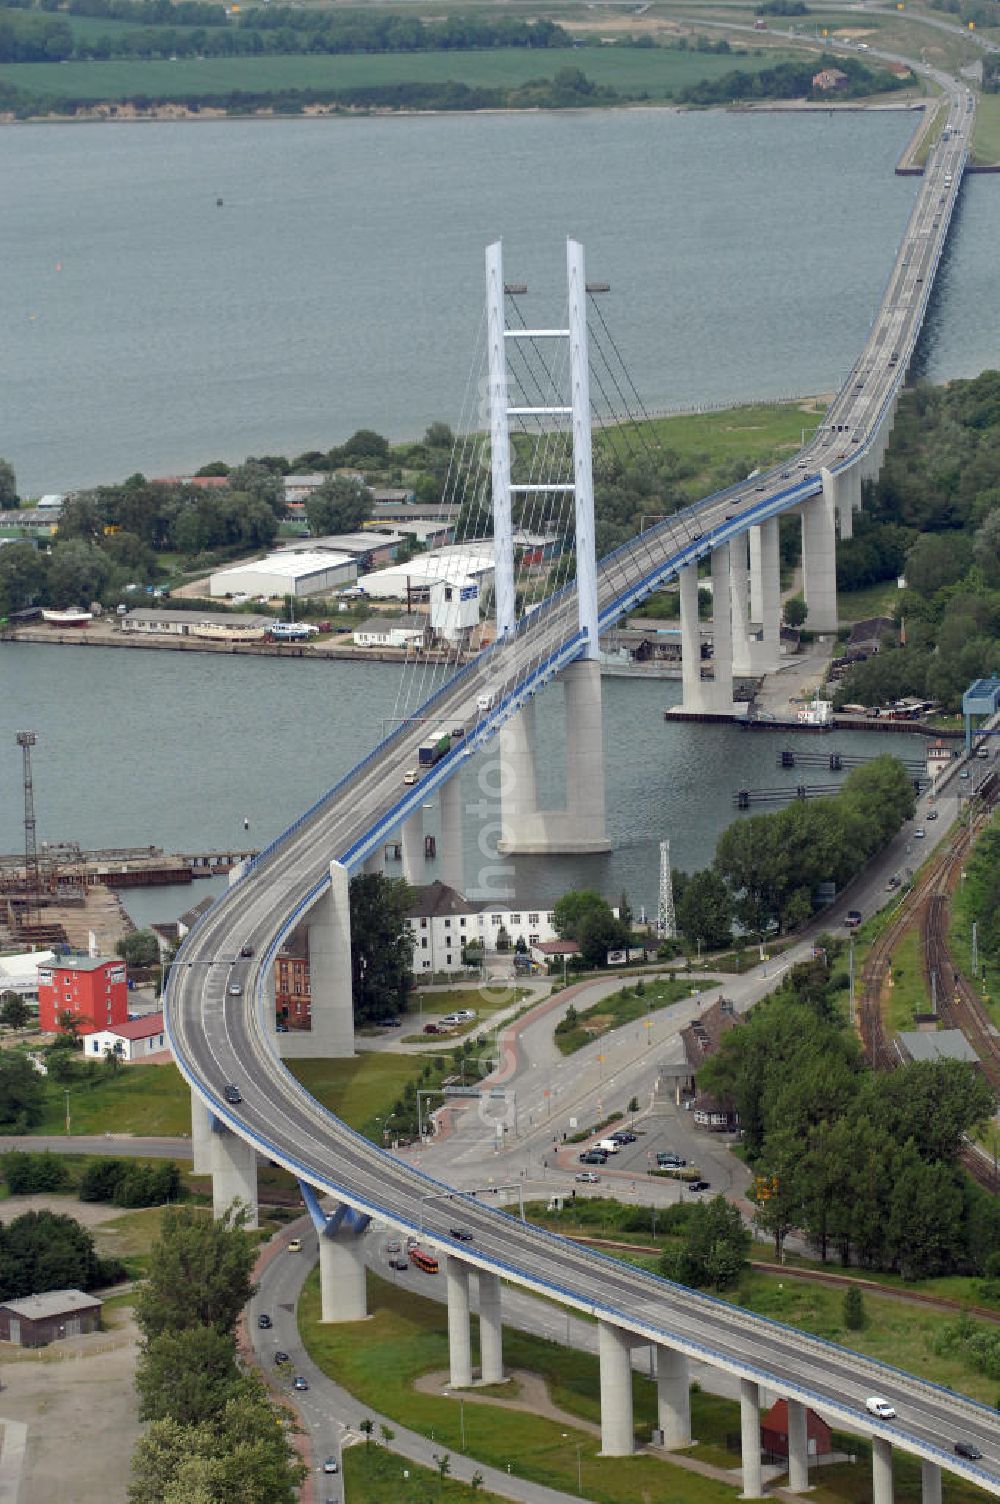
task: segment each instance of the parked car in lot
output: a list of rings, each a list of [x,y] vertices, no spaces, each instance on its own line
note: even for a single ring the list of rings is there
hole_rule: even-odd
[[[637,1135],[633,1132],[629,1130],[618,1130],[610,1135],[611,1139],[623,1145],[635,1142],[637,1141]]]
[[[671,1151],[659,1151],[656,1157],[658,1166],[662,1168],[678,1168],[686,1166],[686,1159]]]
[[[594,1149],[585,1151],[579,1155],[579,1159],[581,1163],[588,1164],[598,1164],[602,1165],[606,1164],[608,1156],[603,1150],[598,1150]]]
[[[872,1396],[866,1399],[866,1410],[871,1414],[881,1419],[896,1419],[896,1410],[888,1400],[879,1396]]]

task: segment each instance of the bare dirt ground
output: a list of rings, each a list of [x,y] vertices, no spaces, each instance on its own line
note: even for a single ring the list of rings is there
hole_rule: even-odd
[[[17,1504],[50,1504],[53,1499],[71,1499],[73,1504],[125,1504],[131,1456],[140,1432],[133,1380],[138,1336],[128,1310],[109,1314],[109,1330],[55,1344],[31,1355],[5,1347],[0,1362],[0,1412],[4,1419],[24,1422],[29,1430]]]
[[[33,1352],[0,1343],[0,1426],[4,1419],[26,1423],[28,1434],[18,1504],[50,1504],[53,1499],[72,1500],[72,1504],[125,1504],[131,1455],[140,1431],[133,1381],[138,1336],[128,1306],[107,1311],[104,1331],[70,1339]],[[0,1203],[0,1217],[7,1222],[29,1210],[47,1210],[72,1216],[79,1222],[94,1229],[123,1215],[120,1209],[106,1204],[79,1202],[74,1196],[47,1195],[13,1196]]]

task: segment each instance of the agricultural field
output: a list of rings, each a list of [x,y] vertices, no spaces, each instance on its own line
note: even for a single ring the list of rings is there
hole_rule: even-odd
[[[776,57],[724,56],[650,48],[607,47],[573,50],[548,48],[543,52],[522,48],[373,55],[305,55],[164,60],[127,59],[86,62],[0,64],[0,81],[34,94],[94,101],[120,101],[140,97],[177,100],[224,95],[234,91],[257,93],[297,90],[329,90],[331,95],[353,89],[416,83],[434,85],[457,81],[471,87],[510,89],[539,78],[552,78],[561,68],[580,68],[593,83],[616,89],[626,100],[647,97],[653,102],[669,101],[680,88],[703,79],[715,79],[738,66],[754,72],[773,63]]]

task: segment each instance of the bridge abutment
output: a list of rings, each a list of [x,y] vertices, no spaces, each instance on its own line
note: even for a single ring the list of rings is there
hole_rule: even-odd
[[[760,1393],[758,1383],[741,1377],[740,1385],[742,1476],[743,1486],[740,1497],[746,1499],[757,1499],[763,1497],[763,1485],[760,1426]]]
[[[691,1445],[690,1390],[689,1361],[687,1355],[663,1344],[656,1345],[658,1427],[663,1434],[663,1445],[667,1448],[681,1448]]]
[[[601,1456],[628,1456],[634,1452],[633,1409],[632,1398],[631,1342],[628,1332],[604,1320],[598,1322],[599,1336],[601,1421]]]

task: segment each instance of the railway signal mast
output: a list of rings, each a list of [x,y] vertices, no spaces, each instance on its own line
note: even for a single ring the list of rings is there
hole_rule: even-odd
[[[35,745],[37,740],[35,731],[20,731],[16,733],[16,744],[21,747],[23,756],[24,812],[25,846],[25,899],[22,922],[22,928],[30,929],[37,918],[41,886],[37,847],[31,763],[31,747]]]

